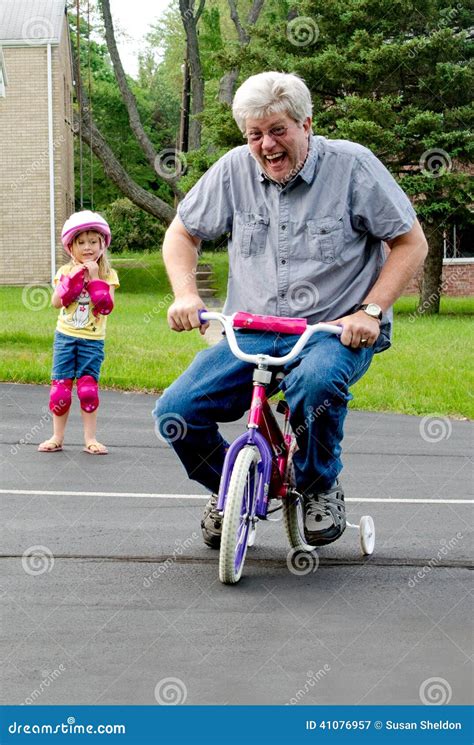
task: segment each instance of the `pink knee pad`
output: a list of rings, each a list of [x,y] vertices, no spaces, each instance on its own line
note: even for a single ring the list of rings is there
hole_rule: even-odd
[[[60,416],[66,413],[69,409],[71,405],[73,380],[71,379],[58,379],[51,382],[49,409],[55,414]]]
[[[99,407],[98,385],[97,381],[90,375],[85,375],[77,380],[77,392],[80,403],[81,409],[89,413],[94,411]]]

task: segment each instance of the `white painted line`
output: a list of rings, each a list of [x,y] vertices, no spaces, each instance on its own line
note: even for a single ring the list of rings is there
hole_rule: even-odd
[[[171,499],[207,500],[209,495],[189,494],[171,494],[149,493],[121,492],[97,492],[75,491],[52,491],[30,490],[16,490],[0,489],[0,494],[21,495],[50,496],[62,496],[111,497],[118,498],[122,497],[133,498]],[[364,503],[423,504],[474,504],[474,499],[408,499],[396,498],[392,499],[388,498],[346,498],[345,502]]]

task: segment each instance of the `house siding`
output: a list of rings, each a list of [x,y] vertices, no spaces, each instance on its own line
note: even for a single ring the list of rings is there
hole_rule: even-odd
[[[0,123],[2,155],[2,167],[0,171],[0,191],[2,195],[0,211],[0,284],[49,283],[51,275],[48,128],[47,46],[30,45],[19,47],[4,47],[3,51],[8,78],[8,85],[5,98],[0,98]],[[73,205],[74,182],[73,175],[73,137],[71,123],[65,118],[65,82],[70,95],[72,84],[67,28],[63,28],[61,44],[52,47],[53,109],[53,136],[55,183],[55,217],[57,266],[63,261],[60,233],[63,224]]]

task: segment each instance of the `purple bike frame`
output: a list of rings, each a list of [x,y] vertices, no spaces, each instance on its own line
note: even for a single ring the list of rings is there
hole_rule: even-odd
[[[225,457],[218,496],[217,509],[223,511],[232,472],[239,452],[247,445],[258,447],[261,459],[258,465],[259,481],[257,488],[257,500],[255,512],[256,516],[266,518],[270,487],[274,486],[276,492],[275,496],[282,496],[283,476],[286,466],[288,450],[287,444],[269,406],[266,395],[266,387],[261,384],[254,384],[251,405],[248,418],[248,431],[239,436],[230,446]],[[274,468],[273,453],[270,443],[279,450],[278,461],[278,468]],[[257,430],[262,429],[263,433]]]

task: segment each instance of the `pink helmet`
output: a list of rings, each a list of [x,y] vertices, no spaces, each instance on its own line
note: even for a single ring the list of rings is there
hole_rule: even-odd
[[[109,247],[111,240],[111,233],[110,228],[106,220],[98,213],[88,210],[84,210],[73,214],[66,220],[62,230],[61,238],[65,251],[71,255],[71,245],[76,235],[81,232],[88,230],[93,230],[98,232],[104,237],[105,243],[105,248]]]

